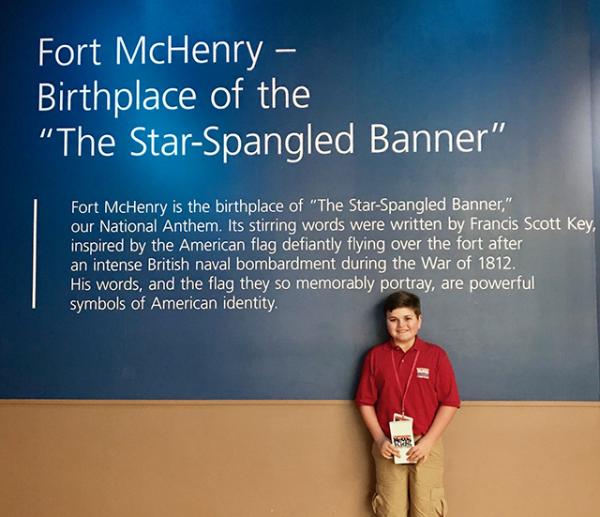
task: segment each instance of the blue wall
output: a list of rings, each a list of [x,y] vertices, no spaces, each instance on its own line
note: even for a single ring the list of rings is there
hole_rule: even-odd
[[[278,308],[269,313],[263,310],[72,312],[69,300],[86,295],[70,291],[72,201],[135,200],[150,202],[227,199],[306,200],[305,212],[280,216],[286,221],[336,218],[334,213],[320,214],[307,201],[314,198],[392,200],[513,199],[502,213],[443,212],[441,218],[558,218],[593,219],[597,202],[598,152],[592,146],[598,123],[597,3],[549,1],[397,2],[249,1],[60,3],[60,7],[41,2],[9,6],[3,20],[2,71],[2,221],[0,320],[0,396],[4,398],[341,399],[351,398],[359,365],[367,347],[385,338],[378,304],[385,293],[373,290],[269,292]],[[428,278],[439,288],[423,295],[424,317],[423,338],[442,344],[453,358],[463,399],[598,400],[599,384],[596,238],[579,231],[526,232],[522,223],[517,231],[465,231],[465,238],[508,236],[524,240],[523,250],[509,254],[514,271],[397,272],[357,271],[264,273],[262,278],[344,278],[366,274],[377,283],[383,278]],[[355,146],[353,154],[308,155],[295,164],[282,156],[232,157],[228,164],[195,150],[186,156],[131,156],[130,129],[140,125],[164,132],[201,134],[211,124],[232,132],[303,131],[309,123],[320,130],[345,131],[353,121]],[[39,82],[76,86],[97,80],[108,88],[132,86],[136,79],[158,88],[191,86],[203,95],[195,110],[126,111],[116,119],[107,111],[39,112],[37,103]],[[164,40],[169,34],[194,40],[264,41],[264,52],[251,72],[247,57],[236,63],[116,66],[111,52],[116,38]],[[391,129],[490,129],[495,121],[505,123],[503,132],[487,136],[482,152],[372,153],[369,148],[369,124],[386,124]],[[40,37],[73,44],[96,40],[102,44],[103,65],[38,66]],[[291,85],[306,85],[312,91],[309,109],[262,110],[250,95],[253,86],[272,77]],[[55,128],[80,126],[93,133],[111,133],[119,143],[114,157],[65,156]],[[516,278],[535,276],[535,290],[442,291],[442,278]],[[241,109],[216,110],[209,105],[207,91],[243,76],[247,95]],[[39,201],[36,308],[32,310],[32,200]],[[345,241],[351,234],[349,220],[382,219],[388,222],[417,214],[342,213],[347,228],[334,236]],[[359,238],[422,239],[433,235],[416,230],[396,232],[387,227],[380,233],[353,232]],[[232,238],[226,213],[203,217],[220,223],[226,233],[203,238]],[[419,260],[420,254],[387,251],[384,255],[359,253],[355,256],[390,259],[399,254]],[[283,231],[260,235],[281,244],[290,236]],[[455,260],[469,255],[453,249],[436,255]],[[443,227],[435,236],[454,240],[457,235]],[[275,54],[275,47],[296,47],[296,54]],[[231,270],[222,276],[237,280],[245,274]],[[39,138],[43,128],[55,130],[53,138]],[[324,233],[305,232],[307,239],[324,238]],[[142,272],[141,282],[161,276]],[[204,255],[191,253],[183,255],[193,260]],[[235,253],[210,255],[222,259]],[[107,237],[93,231],[89,238]]]

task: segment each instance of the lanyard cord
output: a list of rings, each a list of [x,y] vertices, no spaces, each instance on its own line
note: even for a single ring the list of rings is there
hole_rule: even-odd
[[[403,393],[401,401],[401,414],[403,418],[405,414],[405,404],[406,398],[413,376],[416,366],[420,351],[417,349],[416,353],[404,391],[402,389],[398,373],[398,370],[395,357],[395,351],[392,352],[392,359],[396,381],[400,393]]]

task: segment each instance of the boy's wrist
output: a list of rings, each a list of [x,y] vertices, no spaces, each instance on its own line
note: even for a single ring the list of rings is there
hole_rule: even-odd
[[[381,436],[375,439],[374,440],[376,447],[380,450],[384,447],[387,442],[391,443],[387,436],[383,433]]]
[[[424,434],[419,441],[419,443],[431,444],[432,446],[435,442],[437,440],[433,437],[427,434]]]

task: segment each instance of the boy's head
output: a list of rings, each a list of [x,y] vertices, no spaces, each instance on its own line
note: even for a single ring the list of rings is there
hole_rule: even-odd
[[[417,317],[421,317],[421,311],[420,300],[418,296],[412,293],[405,291],[396,291],[387,297],[384,302],[383,308],[386,315],[399,308],[407,308],[412,309]]]
[[[405,351],[413,345],[422,322],[421,314],[420,301],[416,295],[405,291],[397,291],[388,296],[384,302],[384,306],[387,330],[395,345],[400,347]]]

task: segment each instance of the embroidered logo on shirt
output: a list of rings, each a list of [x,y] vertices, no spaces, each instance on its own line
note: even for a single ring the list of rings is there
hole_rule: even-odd
[[[417,377],[420,378],[425,379],[429,379],[429,368],[418,367],[417,370]]]

